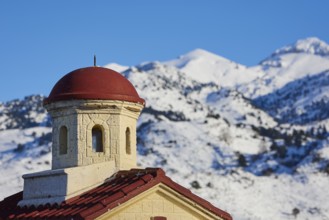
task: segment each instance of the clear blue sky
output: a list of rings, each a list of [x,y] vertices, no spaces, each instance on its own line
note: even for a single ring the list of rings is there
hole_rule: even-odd
[[[168,0],[164,1],[146,0],[88,0],[56,0],[51,1],[39,0],[9,0],[0,2],[0,101],[6,101],[32,94],[40,94],[48,95],[53,85],[65,74],[75,69],[93,65],[93,53],[97,54],[97,64],[101,66],[113,62],[123,65],[134,65],[146,61],[162,61],[171,59],[197,48],[202,48],[247,66],[254,65],[281,46],[294,42],[298,39],[315,36],[329,43],[329,1],[321,0],[275,0],[271,1],[257,0],[198,0]]]

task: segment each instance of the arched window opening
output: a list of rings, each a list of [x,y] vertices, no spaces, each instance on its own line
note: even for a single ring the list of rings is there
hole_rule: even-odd
[[[103,132],[101,128],[102,127],[95,125],[92,129],[92,148],[93,152],[102,152],[104,151],[103,146]]]
[[[130,129],[127,127],[125,134],[126,138],[125,137],[126,143],[126,154],[131,154],[131,140],[130,135],[131,137],[130,133]]]
[[[68,144],[68,130],[66,126],[62,126],[60,129],[59,136],[59,153],[60,155],[67,154]]]

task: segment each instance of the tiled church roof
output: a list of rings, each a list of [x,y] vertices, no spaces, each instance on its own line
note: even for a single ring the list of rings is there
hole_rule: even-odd
[[[111,177],[101,185],[78,196],[72,198],[58,205],[51,205],[47,204],[42,206],[34,207],[18,207],[17,204],[22,198],[23,193],[20,192],[4,199],[4,200],[0,202],[0,220],[5,219],[90,219],[94,219],[145,191],[161,183],[172,189],[218,216],[227,220],[231,220],[233,218],[228,213],[217,208],[205,200],[195,195],[189,190],[176,183],[166,176],[163,170],[159,168],[147,168],[145,169],[132,169],[128,171],[120,171]]]

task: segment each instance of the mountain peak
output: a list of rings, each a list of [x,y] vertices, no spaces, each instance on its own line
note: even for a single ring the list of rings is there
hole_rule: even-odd
[[[329,45],[325,42],[315,37],[308,37],[310,38],[301,39],[295,42],[294,44],[288,45],[276,50],[272,55],[272,56],[285,54],[290,53],[305,53],[317,55],[322,56],[329,56]]]
[[[195,49],[191,51],[186,54],[180,56],[180,58],[184,58],[183,57],[192,59],[194,58],[205,57],[209,58],[208,57],[218,58],[221,57],[213,53],[203,49],[198,48],[196,49]]]
[[[200,65],[201,63],[205,63],[206,67],[207,66],[211,63],[221,62],[222,63],[230,63],[232,62],[225,58],[211,52],[201,49],[198,48],[191,51],[185,54],[181,55],[177,58],[176,59],[164,62],[163,63],[167,65],[171,65],[175,66],[180,69],[181,69],[196,62]]]
[[[114,71],[121,72],[119,73],[123,72],[129,68],[128,66],[124,66],[116,63],[110,63],[106,65],[103,67],[114,70]]]

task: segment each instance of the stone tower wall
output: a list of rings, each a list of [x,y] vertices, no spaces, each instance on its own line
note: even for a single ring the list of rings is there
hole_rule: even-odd
[[[136,125],[138,117],[143,107],[141,104],[122,101],[100,100],[71,100],[52,103],[46,107],[53,119],[53,156],[52,169],[58,169],[79,166],[83,166],[110,161],[115,161],[116,170],[127,169],[136,167]],[[92,128],[96,126],[100,127],[103,133],[103,144],[104,148],[103,152],[93,152],[92,147]],[[68,130],[68,149],[67,154],[59,154],[59,133],[61,126],[66,126]],[[126,130],[128,127],[130,131],[130,155],[126,151]]]

